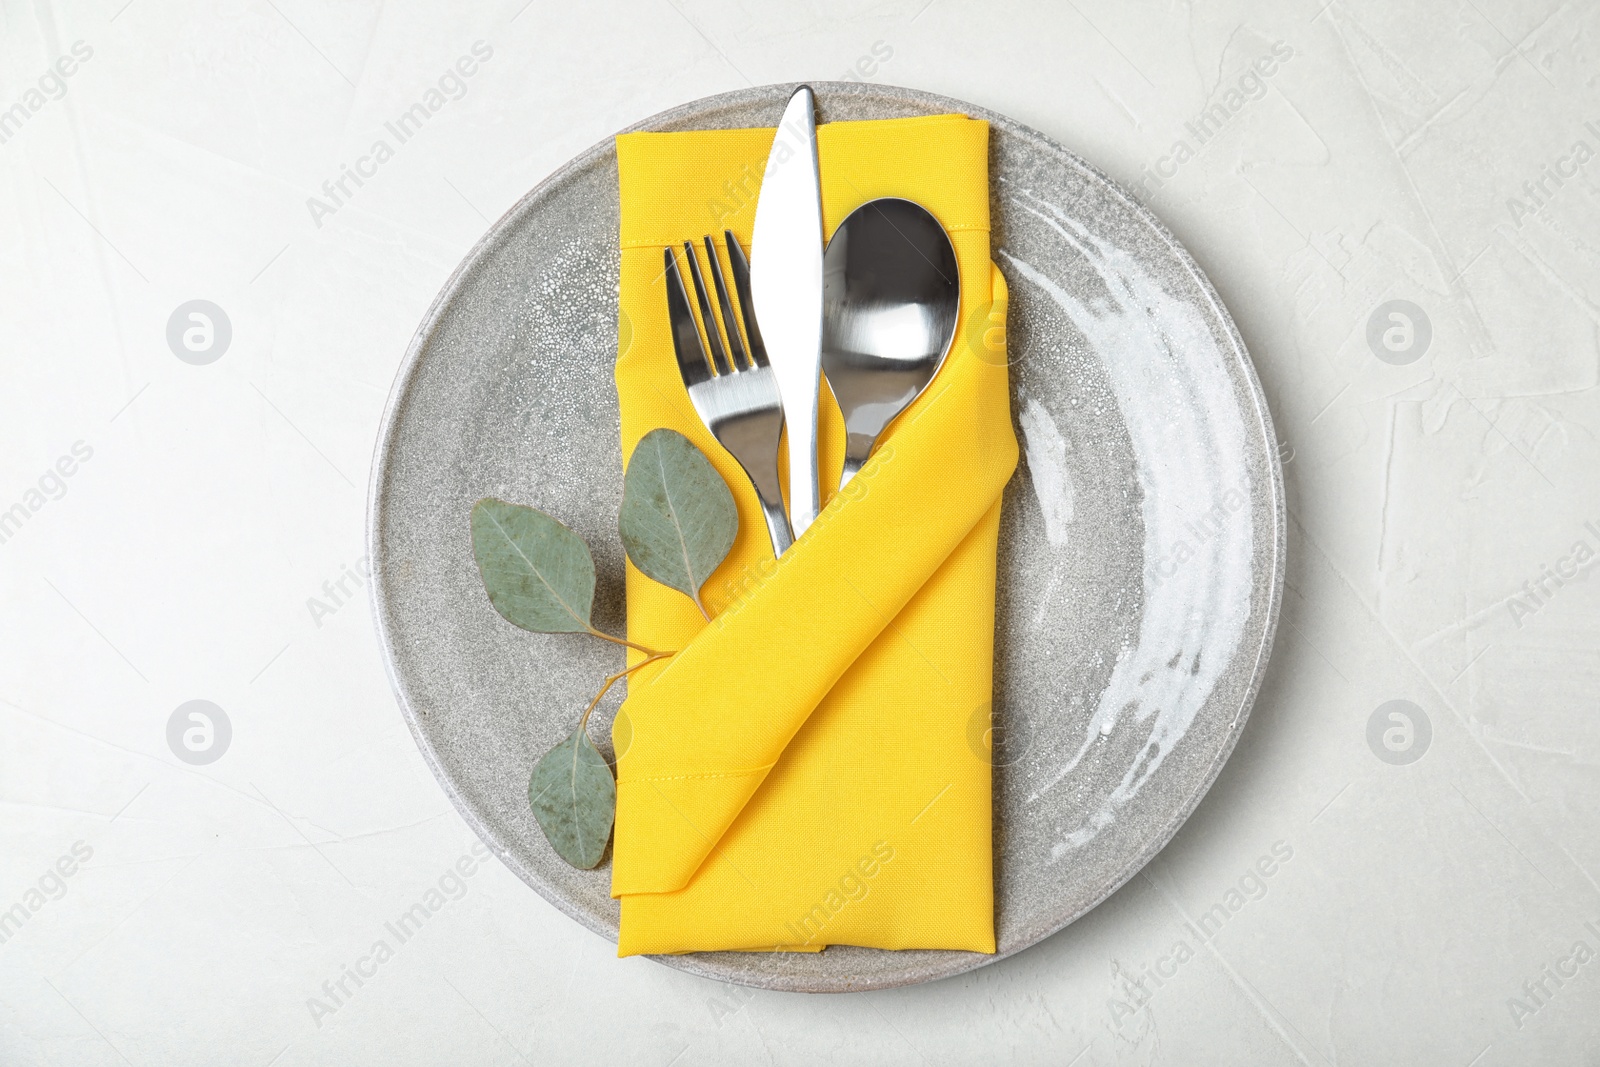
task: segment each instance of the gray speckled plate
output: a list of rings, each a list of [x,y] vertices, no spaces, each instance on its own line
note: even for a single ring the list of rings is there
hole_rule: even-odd
[[[1124,883],[1174,835],[1216,776],[1244,726],[1272,640],[1284,574],[1283,486],[1268,411],[1242,341],[1209,283],[1169,232],[1129,196],[1065,148],[1007,118],[946,98],[885,86],[814,82],[824,121],[962,112],[991,122],[995,259],[1009,280],[1013,410],[1025,455],[1004,497],[995,698],[997,955],[832,947],[819,954],[702,953],[660,959],[703,976],[776,989],[835,992],[901,985],[952,975],[1022,950],[1074,921]],[[534,890],[600,935],[616,940],[619,910],[609,895],[610,866],[579,872],[555,857],[530,813],[525,786],[535,760],[566,733],[599,679],[621,661],[612,647],[585,637],[532,635],[507,626],[485,602],[467,534],[470,505],[485,494],[537,505],[567,521],[594,548],[599,572],[595,618],[603,628],[622,628],[622,553],[614,530],[621,492],[618,416],[612,373],[617,331],[617,159],[610,139],[575,159],[522,199],[472,250],[429,310],[400,369],[378,443],[368,516],[375,613],[397,696],[425,757],[464,817]],[[721,95],[664,112],[635,128],[654,130],[775,126],[791,86],[770,86]],[[611,700],[591,733],[607,738]]]

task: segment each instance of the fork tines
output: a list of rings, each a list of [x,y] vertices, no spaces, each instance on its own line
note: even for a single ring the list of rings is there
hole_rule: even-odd
[[[740,308],[735,312],[715,242],[708,234],[702,239],[718,303],[714,310],[694,243],[683,243],[700,313],[697,323],[673,246],[664,249],[667,302],[672,340],[681,378],[695,411],[716,440],[743,467],[760,501],[775,556],[780,556],[793,542],[781,492],[778,452],[783,425],[781,398],[754,315],[747,258],[731,231],[724,231],[729,267]]]
[[[716,244],[710,234],[702,237],[721,317],[714,313],[694,243],[685,240],[683,246],[709,351],[701,345],[698,330],[693,337],[686,336],[694,321],[674,248],[664,248],[669,307],[674,328],[677,353],[685,386],[705,380],[712,374],[723,375],[769,365],[751,307],[748,260],[732,231],[723,231],[739,309],[735,309],[726,284]],[[741,334],[741,322],[749,343]]]

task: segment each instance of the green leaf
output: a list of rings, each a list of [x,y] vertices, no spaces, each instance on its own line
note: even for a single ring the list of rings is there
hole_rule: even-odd
[[[691,597],[704,613],[699,597],[700,588],[727,555],[738,531],[738,513],[730,488],[703,453],[683,435],[668,429],[655,429],[638,443],[626,469],[619,532],[628,556],[642,573]]]
[[[543,511],[490,498],[479,500],[470,513],[473,549],[485,589],[493,606],[506,620],[529,631],[547,633],[586,632],[591,629],[589,622],[595,583],[595,567],[587,546],[575,533]]]
[[[580,869],[592,869],[601,862],[614,820],[617,788],[611,771],[581,726],[539,760],[530,778],[529,794],[532,811],[555,851],[568,863]]]

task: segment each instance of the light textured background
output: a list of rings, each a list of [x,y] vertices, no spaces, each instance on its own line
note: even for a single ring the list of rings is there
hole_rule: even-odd
[[[972,0],[746,5],[710,0],[462,5],[291,0],[99,0],[62,6],[1,2],[0,109],[24,104],[0,146],[1,510],[23,505],[0,545],[0,907],[28,913],[0,945],[0,1064],[145,1065],[641,1063],[1438,1064],[1600,1064],[1600,592],[1578,564],[1599,554],[1600,5],[1533,0],[978,3]],[[1023,955],[942,984],[873,994],[812,998],[723,987],[641,959],[623,960],[492,862],[330,1015],[307,1006],[474,843],[425,768],[390,696],[370,620],[358,574],[370,449],[392,375],[423,309],[487,223],[572,154],[669,105],[742,85],[844,75],[865,77],[962,97],[1028,122],[1136,188],[1210,273],[1255,355],[1287,457],[1292,569],[1276,651],[1249,730],[1211,794],[1166,852],[1090,917]],[[346,203],[317,226],[306,203],[480,39],[494,57]],[[216,763],[191,767],[168,749],[167,718],[192,698],[224,708],[234,739]],[[180,362],[165,339],[173,310],[199,297],[226,311],[233,341],[210,366]],[[1373,311],[1394,298],[1418,305],[1433,339],[1411,363],[1380,361],[1366,338]],[[1396,698],[1415,704],[1414,727],[1407,765],[1385,762],[1367,740],[1369,717]],[[25,95],[76,41],[93,50],[55,99]],[[1280,40],[1292,51],[1254,97],[1227,93]],[[1203,144],[1184,126],[1220,100],[1229,117]],[[1204,940],[1185,924],[1220,903],[1228,918]],[[47,472],[79,442],[93,454],[57,483]],[[1249,872],[1274,846],[1292,856],[1258,883]],[[75,847],[93,854],[67,879],[48,874]]]

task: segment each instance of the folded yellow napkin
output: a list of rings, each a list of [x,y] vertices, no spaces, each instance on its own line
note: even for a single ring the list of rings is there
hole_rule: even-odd
[[[627,629],[633,642],[679,653],[634,674],[612,735],[619,758],[612,892],[621,902],[620,955],[716,950],[817,950],[829,944],[994,952],[990,767],[985,746],[992,678],[996,548],[1001,492],[1017,461],[1003,349],[1005,282],[990,261],[987,123],[953,116],[824,124],[817,132],[826,233],[858,205],[880,196],[907,197],[925,206],[949,231],[961,267],[961,327],[946,363],[924,394],[885,434],[873,458],[790,551],[774,563],[759,502],[743,471],[701,424],[678,377],[666,309],[661,247],[732,229],[747,250],[772,129],[619,135],[622,334],[616,370],[624,457],[651,428],[672,427],[699,445],[732,487],[742,523],[733,550],[702,592],[713,621],[708,625],[688,598],[627,567]],[[821,449],[824,491],[837,484],[843,453],[843,423],[825,388]]]

